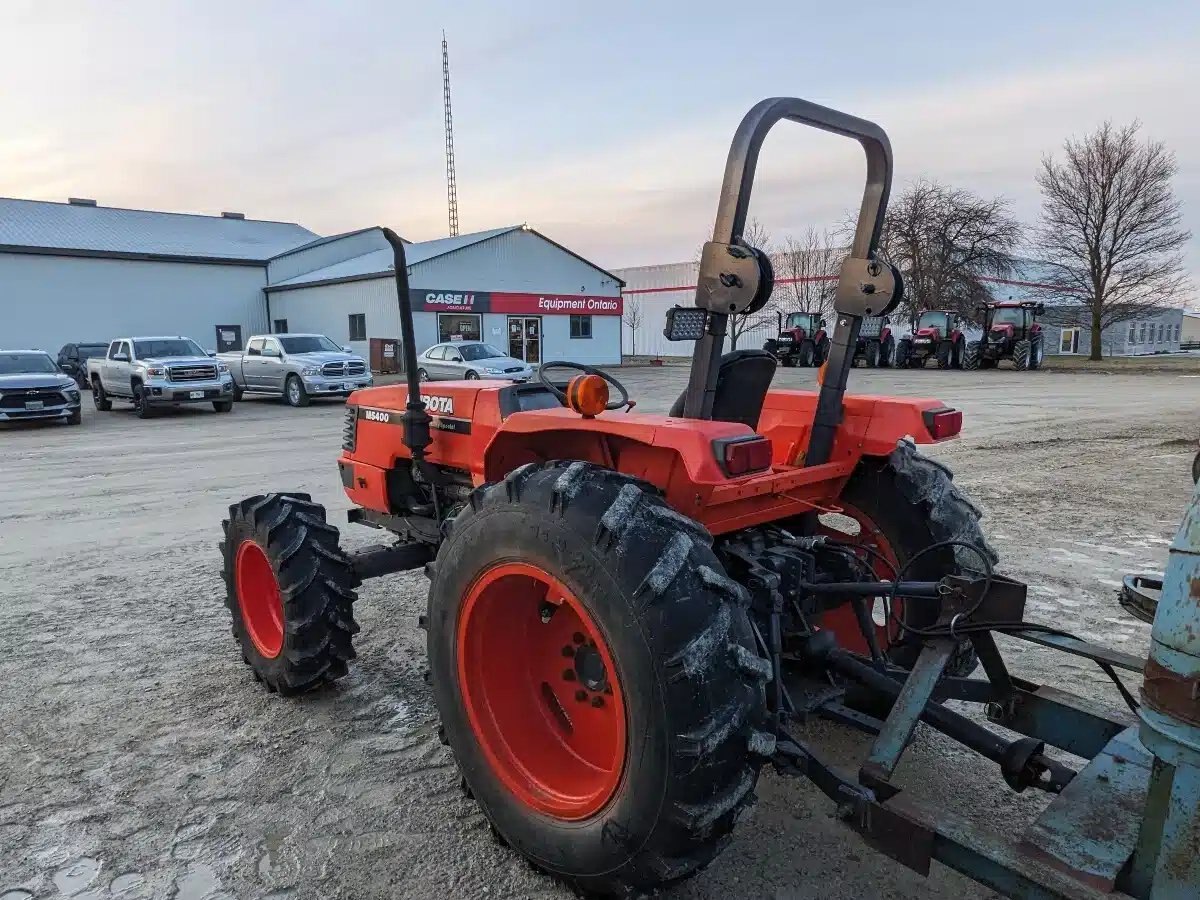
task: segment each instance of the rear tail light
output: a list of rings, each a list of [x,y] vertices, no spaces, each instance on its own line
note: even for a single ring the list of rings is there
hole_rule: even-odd
[[[773,448],[770,440],[757,434],[752,436],[727,439],[719,439],[713,442],[714,450],[718,462],[727,476],[734,477],[769,469],[772,463]]]
[[[942,407],[923,411],[923,417],[924,423],[929,434],[934,440],[941,440],[953,437],[960,433],[962,425],[962,412],[948,407]]]

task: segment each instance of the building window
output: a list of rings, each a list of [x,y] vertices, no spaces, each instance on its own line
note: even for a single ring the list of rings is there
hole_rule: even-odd
[[[477,341],[482,339],[481,316],[477,314],[448,313],[438,315],[439,342],[458,341]]]
[[[1164,323],[1159,323],[1158,328],[1158,334],[1157,343],[1161,343],[1164,341],[1165,325]]]
[[[592,315],[570,315],[570,336],[572,339],[583,338],[592,339]]]
[[[1136,322],[1131,322],[1129,326],[1128,333],[1127,343],[1132,344],[1136,343]]]
[[[1143,322],[1140,325],[1140,335],[1138,343],[1141,344],[1145,344],[1147,339],[1147,323]]]
[[[1059,352],[1065,354],[1073,354],[1078,353],[1079,337],[1079,329],[1075,328],[1063,328],[1060,332],[1060,341]]]
[[[366,333],[365,314],[349,314],[349,341],[363,341],[367,340]]]
[[[1181,325],[1177,323],[1174,327],[1174,335],[1173,342],[1180,342],[1180,333]]]
[[[280,334],[285,334],[289,332],[287,319],[275,319],[273,325],[273,333]]]

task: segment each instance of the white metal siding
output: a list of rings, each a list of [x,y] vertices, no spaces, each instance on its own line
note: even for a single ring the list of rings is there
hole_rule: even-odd
[[[413,288],[541,293],[582,294],[618,297],[621,290],[617,282],[599,270],[530,232],[518,230],[412,266],[410,278]]]
[[[106,341],[116,336],[146,334],[183,334],[208,349],[215,349],[216,325],[241,325],[244,337],[266,329],[264,294],[265,270],[262,266],[220,265],[25,254],[0,252],[0,347],[39,347],[54,353],[67,342]]]
[[[632,304],[641,305],[642,323],[635,333],[627,326],[622,327],[622,353],[643,356],[691,356],[694,345],[690,342],[670,342],[663,335],[667,311],[675,305],[692,306],[696,302],[694,289],[698,275],[698,263],[694,262],[679,263],[639,267],[614,271],[616,275],[626,281],[624,303],[627,314]],[[653,291],[649,293],[638,293],[646,290]]]
[[[399,340],[401,335],[400,321],[394,281],[389,278],[376,279],[296,289],[269,293],[269,299],[272,319],[286,319],[292,332],[309,332],[325,334],[340,345],[350,345],[355,351],[365,355],[369,348],[369,341],[349,342],[349,315],[364,314],[367,336]],[[436,342],[436,321],[432,315],[416,316],[416,336],[419,349]]]
[[[378,228],[330,240],[310,248],[296,251],[271,260],[268,264],[268,275],[271,283],[277,283],[356,257],[380,250],[391,250]]]

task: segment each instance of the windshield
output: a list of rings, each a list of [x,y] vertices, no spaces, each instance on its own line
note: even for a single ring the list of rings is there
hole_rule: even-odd
[[[800,328],[807,331],[812,329],[812,321],[813,315],[804,313],[795,313],[787,316],[785,328],[789,329]]]
[[[461,354],[464,360],[469,361],[473,361],[491,358],[503,357],[505,354],[490,344],[469,344],[461,345]]]
[[[81,358],[103,357],[106,353],[108,348],[108,344],[81,344],[77,346],[77,355]]]
[[[922,313],[917,323],[917,329],[930,328],[936,328],[944,331],[948,331],[947,322],[947,315],[942,312],[927,312]]]
[[[43,353],[2,353],[0,357],[0,375],[30,374],[34,373],[41,374],[55,373],[59,371],[53,360],[47,355]]]
[[[993,310],[992,325],[1013,325],[1019,327],[1023,325],[1024,312],[1021,308],[1015,307],[1001,307]]]
[[[322,335],[311,336],[279,337],[278,339],[285,353],[294,354],[299,354],[317,352],[342,352],[342,348],[336,344],[330,339]]]
[[[208,355],[196,343],[188,339],[176,338],[168,339],[138,340],[134,342],[135,353],[137,358],[142,359],[173,357],[202,357]]]

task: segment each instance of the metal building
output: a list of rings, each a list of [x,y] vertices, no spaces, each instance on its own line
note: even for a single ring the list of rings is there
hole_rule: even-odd
[[[74,199],[65,204],[0,198],[0,310],[3,316],[0,347],[38,347],[54,352],[68,342],[105,342],[120,334],[186,334],[207,347],[216,347],[218,331],[249,334],[267,327],[262,289],[266,286],[266,260],[283,251],[312,240],[317,236],[298,224],[250,220],[237,213],[207,216],[100,207],[94,201]]]
[[[444,340],[485,340],[518,358],[534,363],[557,358],[596,365],[620,363],[621,279],[525,226],[510,227],[406,245],[418,351]],[[270,260],[266,290],[273,330],[317,331],[366,353],[370,337],[399,339],[400,325],[391,250],[378,227],[316,241]]]
[[[240,349],[250,334],[272,331],[319,332],[366,353],[370,337],[400,338],[391,251],[377,227],[324,238],[297,224],[250,220],[237,213],[208,216],[101,207],[89,199],[61,203],[0,199],[0,346],[56,349],[72,342],[103,343],[120,334],[185,334],[211,350]],[[532,362],[556,358],[594,364],[620,363],[621,280],[526,226],[511,227],[407,245],[419,351],[440,340],[483,339]]]

